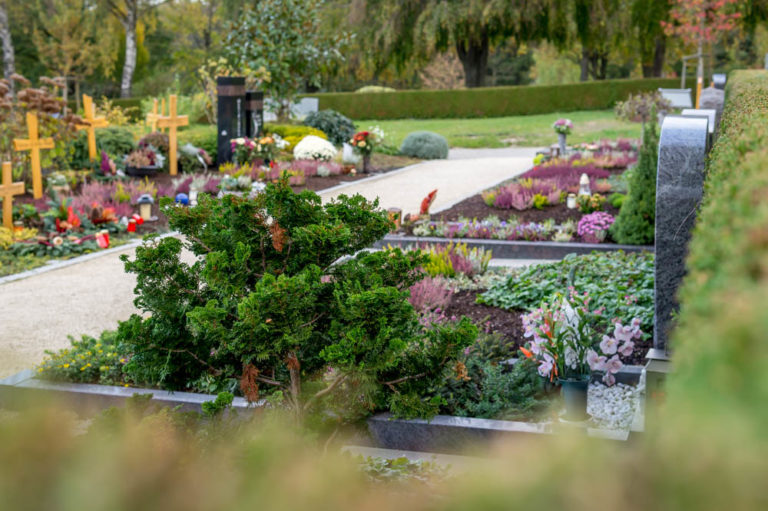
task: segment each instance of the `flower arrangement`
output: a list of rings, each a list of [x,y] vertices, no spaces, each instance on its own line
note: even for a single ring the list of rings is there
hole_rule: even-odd
[[[365,156],[370,155],[378,142],[377,134],[371,131],[360,131],[353,136],[349,143],[356,152]]]
[[[604,371],[603,382],[610,386],[615,383],[615,375],[623,366],[620,356],[631,356],[634,348],[633,339],[639,339],[642,335],[639,318],[634,318],[627,327],[617,321],[614,325],[613,336],[603,335],[602,341],[598,342],[599,334],[594,327],[596,321],[603,313],[602,308],[592,310],[589,305],[590,301],[589,293],[580,294],[571,288],[567,296],[557,295],[548,303],[529,313],[522,316],[525,338],[533,338],[521,351],[528,358],[535,359],[538,363],[538,374],[552,381],[570,379],[582,380],[588,378],[592,371]]]
[[[275,159],[278,149],[275,139],[271,136],[267,136],[259,139],[250,139],[246,137],[242,137],[230,140],[230,144],[235,162],[240,165],[256,162],[256,160],[271,161]]]
[[[300,160],[312,160],[328,162],[332,160],[336,155],[337,151],[331,142],[313,135],[306,135],[295,147],[293,153],[295,159]]]
[[[115,175],[117,170],[115,164],[105,151],[101,151],[101,159],[99,169],[102,175],[107,176],[111,176]]]
[[[611,215],[607,213],[598,211],[584,216],[580,220],[577,227],[577,234],[585,241],[591,243],[599,243],[605,240],[608,230],[616,219]]]
[[[154,167],[159,168],[163,167],[165,159],[153,146],[149,145],[143,148],[139,148],[131,152],[124,158],[123,163],[125,167],[143,168],[150,167]]]
[[[573,128],[573,124],[571,120],[563,118],[554,121],[553,128],[556,133],[566,135],[570,134]]]

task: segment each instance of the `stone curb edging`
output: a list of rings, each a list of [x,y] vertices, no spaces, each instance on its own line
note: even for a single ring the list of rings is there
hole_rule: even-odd
[[[395,235],[390,234],[373,244],[374,248],[382,249],[390,245],[397,247],[418,246],[428,244],[466,243],[469,248],[477,247],[492,251],[494,259],[561,259],[569,254],[589,254],[594,251],[601,252],[608,252],[621,250],[627,252],[654,252],[655,248],[651,246],[622,245],[606,243],[596,244],[567,242],[569,243],[543,241],[539,242],[498,240],[488,239],[423,237]]]
[[[387,449],[454,454],[465,451],[468,446],[488,443],[492,441],[525,437],[526,441],[537,436],[541,438],[561,432],[570,431],[582,432],[590,438],[627,442],[632,434],[642,433],[644,427],[644,407],[641,400],[639,409],[635,413],[635,420],[628,430],[616,430],[593,428],[577,423],[562,423],[550,422],[542,423],[485,419],[438,415],[429,420],[419,419],[394,419],[390,413],[379,413],[367,419],[369,432],[377,445]],[[615,375],[618,382],[629,384],[638,384],[642,378],[644,366],[626,366]],[[600,377],[593,374],[593,380]]]
[[[131,241],[125,244],[99,251],[85,254],[65,260],[55,260],[50,262],[43,266],[26,271],[5,276],[0,278],[0,285],[23,279],[85,262],[104,256],[120,252],[126,250],[138,247],[144,242],[143,238]],[[178,235],[177,231],[173,231],[159,235],[157,239]]]
[[[34,371],[29,369],[0,380],[0,408],[21,409],[39,401],[50,400],[57,403],[64,403],[79,413],[91,414],[112,406],[123,406],[126,400],[137,394],[151,394],[153,401],[162,406],[177,407],[184,411],[201,411],[202,403],[216,400],[217,395],[185,392],[171,392],[155,389],[76,383],[55,382],[36,379]],[[251,409],[264,406],[266,402],[248,403],[243,397],[235,397],[231,407],[240,410]]]

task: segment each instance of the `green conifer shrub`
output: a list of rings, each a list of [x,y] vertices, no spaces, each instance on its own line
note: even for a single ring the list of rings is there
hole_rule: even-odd
[[[628,193],[621,206],[621,210],[609,233],[617,243],[635,245],[652,245],[654,241],[656,194],[656,183],[659,135],[656,123],[652,120],[644,126],[643,142],[640,152],[637,166],[633,169],[628,186]]]
[[[400,149],[400,153],[407,156],[424,159],[444,159],[448,157],[449,147],[446,139],[442,136],[436,133],[427,131],[417,131],[407,135],[402,144]]]
[[[252,200],[231,195],[219,199],[203,197],[195,208],[173,207],[162,201],[172,229],[181,233],[187,241],[171,237],[154,240],[137,249],[134,261],[122,256],[127,271],[137,274],[136,305],[147,315],[135,315],[119,326],[118,337],[133,355],[125,368],[133,380],[180,391],[195,381],[215,379],[239,382],[241,393],[253,401],[266,394],[284,403],[299,421],[325,403],[344,401],[343,414],[358,417],[384,407],[401,416],[429,416],[437,413],[440,401],[431,388],[431,381],[475,339],[478,329],[467,319],[423,329],[409,300],[409,287],[423,276],[417,269],[425,261],[420,252],[394,250],[353,255],[387,233],[392,225],[385,213],[359,195],[322,205],[319,197],[309,190],[296,195],[285,181],[271,186]],[[199,258],[190,265],[180,259],[183,245]]]

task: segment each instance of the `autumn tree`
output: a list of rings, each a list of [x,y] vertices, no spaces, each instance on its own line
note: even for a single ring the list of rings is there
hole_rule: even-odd
[[[639,55],[642,69],[643,77],[661,77],[664,65],[667,45],[667,36],[661,24],[662,21],[668,21],[671,7],[671,0],[634,0],[631,5],[631,21],[634,37],[634,45]]]
[[[96,6],[89,0],[59,0],[55,2],[39,2],[33,35],[33,40],[41,60],[49,70],[64,78],[65,85],[71,77],[77,82],[93,72],[105,55],[96,42]],[[68,87],[64,86],[63,93],[65,104],[67,99]]]
[[[698,106],[701,87],[703,83],[704,71],[704,47],[712,44],[724,35],[734,30],[741,15],[734,7],[738,0],[673,0],[673,5],[670,13],[671,21],[662,21],[661,24],[664,28],[667,35],[673,35],[678,37],[686,44],[697,48],[698,61],[697,72],[697,90],[696,105]]]

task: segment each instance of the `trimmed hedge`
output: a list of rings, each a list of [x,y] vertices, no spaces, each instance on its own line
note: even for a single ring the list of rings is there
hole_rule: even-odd
[[[613,108],[616,101],[625,99],[631,93],[657,90],[659,88],[678,88],[680,83],[678,79],[635,79],[631,80],[608,80],[549,86],[518,86],[449,90],[409,90],[393,92],[359,93],[322,93],[305,95],[319,98],[319,109],[333,109],[353,119],[449,118],[500,117],[505,116],[538,114],[584,110],[600,110]]]
[[[707,456],[717,460],[716,465],[697,471],[697,479],[713,471],[733,472],[738,456],[768,452],[768,407],[764,406],[768,399],[768,316],[768,199],[768,100],[768,71],[741,71],[730,74],[720,135],[708,161],[704,196],[689,248],[688,273],[680,293],[681,308],[677,327],[671,340],[675,372],[668,382],[666,409],[693,422],[696,417],[710,417],[707,429],[696,423],[688,432],[697,438],[686,438],[685,444],[696,443],[707,446]],[[765,464],[759,477],[765,478]],[[738,473],[746,473],[752,470],[740,469]],[[687,470],[691,464],[675,470]]]

